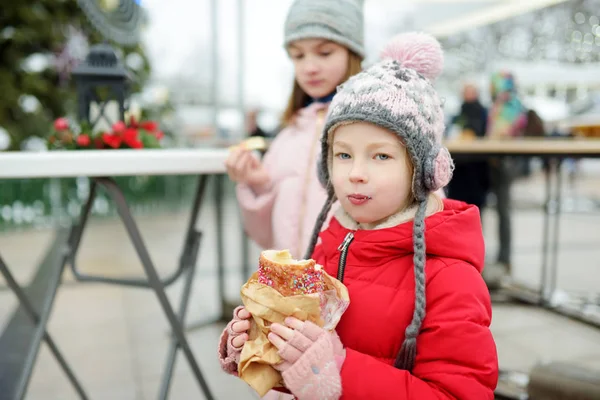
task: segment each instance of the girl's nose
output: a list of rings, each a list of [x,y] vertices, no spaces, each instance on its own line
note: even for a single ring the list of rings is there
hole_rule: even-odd
[[[365,167],[362,163],[356,162],[353,165],[349,175],[349,178],[350,182],[355,183],[365,183],[368,181],[368,177],[367,172]]]
[[[313,75],[319,71],[319,66],[317,60],[316,60],[312,57],[307,57],[305,61],[304,69],[305,73]]]

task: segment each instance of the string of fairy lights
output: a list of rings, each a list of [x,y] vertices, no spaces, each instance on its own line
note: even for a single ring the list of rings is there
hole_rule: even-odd
[[[452,74],[458,76],[474,71],[484,70],[487,64],[496,60],[503,60],[553,62],[581,64],[600,62],[600,0],[573,0],[489,25],[480,27],[444,38],[442,44],[449,58],[456,60]]]

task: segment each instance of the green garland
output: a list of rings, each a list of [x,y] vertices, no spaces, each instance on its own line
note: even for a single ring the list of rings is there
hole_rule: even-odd
[[[73,82],[62,79],[55,67],[51,66],[40,72],[31,72],[23,68],[24,61],[34,54],[49,56],[59,53],[67,38],[68,27],[75,27],[83,32],[91,45],[102,42],[103,38],[91,25],[75,0],[21,0],[4,2],[0,14],[0,92],[0,127],[7,131],[10,136],[10,146],[7,150],[20,150],[23,141],[31,137],[46,138],[52,121],[60,116],[73,114],[76,107],[76,100]],[[150,66],[143,49],[139,46],[119,49],[124,56],[133,53],[141,54],[144,64],[140,71],[135,72],[135,79],[132,86],[132,92],[138,92],[150,76]],[[36,99],[38,104],[35,110],[24,110],[22,106],[23,98]]]

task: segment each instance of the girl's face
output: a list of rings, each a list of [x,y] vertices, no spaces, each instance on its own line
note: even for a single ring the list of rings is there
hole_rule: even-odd
[[[333,154],[331,177],[335,193],[345,211],[357,222],[366,227],[373,226],[406,208],[412,199],[411,187],[412,181],[412,166],[405,148],[394,133],[373,124],[358,122],[338,127],[334,133],[332,146]]]
[[[301,39],[293,42],[288,48],[288,53],[294,65],[295,73],[295,77],[300,87],[312,98],[318,98],[326,96],[333,92],[338,85],[343,82],[346,76],[350,54],[348,49],[336,43],[322,39]]]

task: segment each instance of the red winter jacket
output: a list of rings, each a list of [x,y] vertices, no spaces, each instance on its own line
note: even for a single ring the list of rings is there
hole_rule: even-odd
[[[480,400],[493,399],[498,376],[497,352],[489,327],[491,320],[491,303],[489,293],[480,274],[484,263],[484,244],[478,208],[457,201],[444,200],[444,210],[426,218],[426,314],[417,341],[417,359],[412,373],[394,368],[393,364],[404,338],[404,331],[411,321],[415,299],[414,290],[412,222],[406,222],[394,227],[375,230],[358,230],[348,248],[343,282],[348,287],[351,304],[336,328],[347,352],[341,373],[342,381],[342,400],[375,399],[414,400],[445,399]],[[332,276],[336,277],[341,253],[338,249],[349,231],[334,217],[327,229],[320,234],[322,244],[316,248],[313,257]]]

